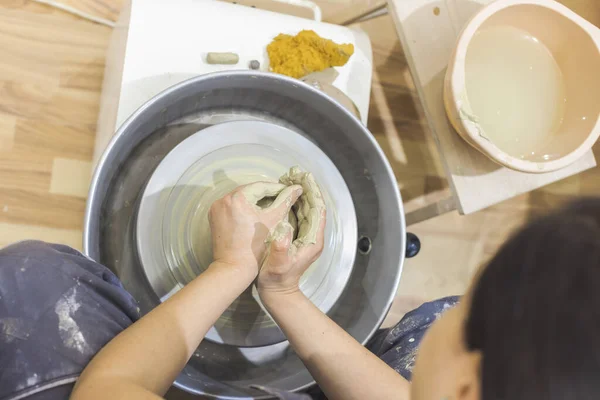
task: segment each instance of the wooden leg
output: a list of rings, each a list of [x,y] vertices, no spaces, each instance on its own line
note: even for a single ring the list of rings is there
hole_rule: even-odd
[[[347,19],[339,24],[345,26],[356,23],[368,21],[368,20],[384,15],[388,14],[387,4],[381,4],[369,9],[364,11],[357,15]]]
[[[436,216],[452,211],[456,210],[456,205],[454,197],[450,196],[441,200],[423,207],[419,209],[413,211],[406,214],[406,225],[409,226],[422,221],[427,220]]]

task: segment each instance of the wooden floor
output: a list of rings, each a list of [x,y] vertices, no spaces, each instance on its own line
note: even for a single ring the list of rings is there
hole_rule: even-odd
[[[111,29],[26,0],[3,0],[0,4],[0,126],[0,246],[23,239],[38,239],[63,243],[81,249],[82,226],[87,188],[89,182],[95,131],[106,51]],[[445,295],[462,293],[475,269],[493,254],[509,233],[532,216],[547,211],[577,196],[600,193],[600,171],[596,169],[472,215],[447,214],[410,228],[422,239],[423,249],[417,257],[406,262],[398,298],[393,308],[390,320],[422,301]],[[374,77],[368,126],[379,142],[393,166],[407,207],[413,207],[434,193],[448,188],[419,103],[415,97],[413,83],[390,17],[384,16],[359,25],[370,35],[374,52]],[[124,0],[64,0],[80,9],[115,21]],[[564,4],[600,27],[600,5],[594,0],[562,0]],[[324,17],[334,21],[339,18],[336,9],[342,1],[324,1]],[[358,10],[378,1],[347,0]],[[600,160],[600,145],[596,145],[596,156]],[[345,19],[349,7],[342,7]]]

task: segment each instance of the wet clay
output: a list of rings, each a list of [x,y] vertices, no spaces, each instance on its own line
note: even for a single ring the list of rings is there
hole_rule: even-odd
[[[292,208],[287,218],[274,228],[266,242],[270,243],[274,240],[279,240],[291,231],[294,246],[298,247],[309,244],[315,244],[317,240],[317,234],[322,220],[325,203],[320,189],[311,173],[302,171],[299,167],[292,167],[289,172],[280,177],[279,183],[260,182],[250,185],[242,191],[249,202],[256,205],[262,209],[276,209],[285,201],[289,201],[291,193],[295,186],[301,186],[304,191]]]
[[[293,207],[294,214],[296,214],[298,230],[293,244],[297,247],[309,244],[315,244],[317,241],[317,234],[323,218],[323,212],[325,209],[325,203],[320,189],[310,172],[304,172],[298,167],[292,167],[287,174],[283,175],[280,179],[280,183],[290,186],[293,185],[302,185],[303,193]]]
[[[288,186],[281,184],[272,183],[272,185],[279,185],[281,188],[280,192],[273,195],[264,197],[257,201],[256,204],[258,207],[264,210],[271,208],[277,208],[281,204],[283,200],[287,200],[289,197],[287,193],[283,193],[283,189],[287,188]],[[298,223],[297,218],[293,210],[290,210],[287,217],[287,220],[282,221],[282,223],[285,222],[290,225],[293,235],[293,239],[295,239],[295,235],[297,232],[298,227]],[[251,195],[246,195],[247,200],[252,203],[253,195],[256,199],[256,196],[252,192],[256,193],[261,191],[258,187],[250,190]],[[268,242],[272,241],[270,238],[266,240]],[[271,185],[268,183],[264,183],[264,185]],[[278,240],[277,238],[272,240]]]
[[[251,184],[242,189],[242,192],[249,203],[257,205],[261,202],[260,208],[278,207],[280,205],[283,198],[279,200],[277,204],[274,204],[281,193],[288,186],[283,184],[274,182],[260,182],[260,184]],[[270,204],[267,199],[271,199]]]

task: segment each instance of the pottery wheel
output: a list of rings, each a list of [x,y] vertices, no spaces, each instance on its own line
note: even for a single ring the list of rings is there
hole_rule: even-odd
[[[145,274],[156,295],[164,301],[205,270],[212,261],[212,244],[207,215],[213,202],[241,185],[258,181],[276,181],[293,166],[299,166],[302,170],[312,172],[322,191],[328,213],[323,254],[302,277],[300,287],[310,300],[325,313],[331,309],[341,294],[349,278],[355,257],[357,236],[357,221],[351,196],[342,176],[328,157],[313,143],[298,133],[278,125],[259,121],[239,121],[219,124],[202,130],[191,136],[174,148],[162,161],[152,175],[144,191],[137,215],[136,238],[139,255]],[[248,289],[227,309],[205,337],[214,342],[240,346],[265,346],[284,341],[284,335]]]

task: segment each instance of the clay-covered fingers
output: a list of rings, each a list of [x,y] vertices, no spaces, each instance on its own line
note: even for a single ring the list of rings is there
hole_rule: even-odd
[[[316,245],[322,250],[324,246],[324,241],[325,231],[327,220],[327,213],[325,208],[324,208],[320,210],[320,216],[321,220],[318,228]]]
[[[301,213],[299,208],[298,213],[299,225],[297,238],[294,243],[299,247],[311,244],[316,244],[318,235],[325,218],[325,206],[318,206],[316,207],[303,207],[308,209]],[[301,199],[300,202],[301,203],[300,208],[307,205],[306,200]]]
[[[229,195],[234,199],[242,199],[248,204],[258,206],[260,201],[266,198],[274,198],[271,204],[264,208],[260,209],[262,215],[266,216],[271,221],[270,225],[277,223],[285,218],[288,214],[292,206],[298,199],[302,193],[302,186],[298,185],[294,185],[288,186],[284,184],[272,182],[257,182],[248,185],[240,186]]]
[[[287,186],[283,184],[272,182],[256,182],[247,185],[241,186],[235,189],[231,194],[235,196],[236,194],[240,193],[244,196],[248,203],[255,205],[262,199],[266,197],[274,197],[279,195]]]
[[[299,289],[299,279],[302,273],[296,270],[296,266],[295,249],[292,243],[293,233],[293,227],[286,221],[282,221],[276,227],[271,237],[271,241],[267,255],[260,269],[257,282],[257,287],[259,293],[272,292],[270,293],[291,292]]]
[[[292,254],[290,247],[292,246],[293,234],[293,227],[286,221],[282,221],[275,228],[271,236],[272,240],[270,244],[268,254],[263,267],[266,266],[272,272],[279,273],[284,272],[280,270],[290,264],[290,258]]]
[[[313,175],[311,173],[307,173],[303,180],[303,185],[308,188],[307,193],[306,199],[308,204],[309,203],[311,208],[324,208],[325,204],[319,187],[315,180]]]
[[[262,210],[264,214],[268,215],[275,221],[281,221],[286,217],[294,204],[302,194],[302,187],[299,185],[294,185],[290,186],[286,186],[277,196],[271,205]]]
[[[326,224],[326,210],[321,208],[319,218],[318,225],[316,228],[316,238],[315,243],[304,243],[299,240],[294,241],[294,245],[298,247],[298,257],[308,259],[311,263],[315,261],[321,254],[324,248],[324,240]]]

